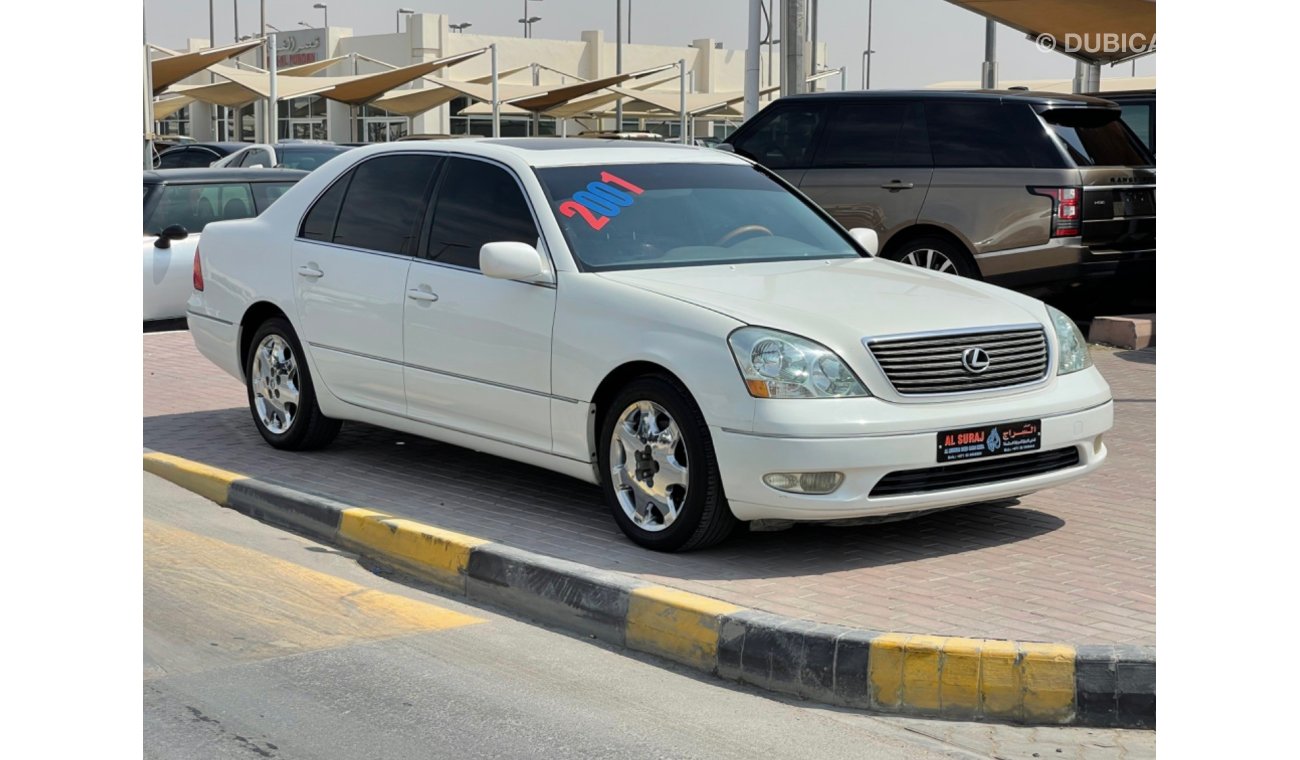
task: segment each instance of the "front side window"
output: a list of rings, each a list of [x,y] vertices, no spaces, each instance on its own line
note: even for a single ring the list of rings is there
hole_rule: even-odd
[[[427,252],[427,256],[434,261],[477,270],[479,266],[479,253],[483,244],[491,242],[523,242],[536,246],[539,237],[534,220],[522,191],[513,176],[503,168],[486,162],[461,158],[449,158],[439,185]]]
[[[347,148],[339,146],[286,146],[277,148],[279,156],[278,166],[284,168],[312,171],[339,154],[346,152]]]
[[[160,157],[158,168],[187,168],[206,167],[219,158],[215,153],[206,149],[194,147],[182,147],[163,152]]]
[[[828,124],[814,160],[814,167],[884,167],[931,166],[932,162],[925,132],[923,109],[920,103],[870,103],[866,104],[847,104],[839,107]]]
[[[163,229],[176,224],[183,226],[191,234],[200,233],[210,222],[251,217],[256,214],[249,186],[243,183],[168,185],[163,187],[156,207],[145,223],[145,235],[156,235]]]
[[[690,266],[808,259],[855,258],[861,255],[840,229],[757,167],[743,165],[666,163],[548,168],[537,172],[548,194],[550,205],[569,245],[585,269],[593,271],[640,268]]]
[[[785,107],[764,119],[760,113],[760,121],[754,129],[737,140],[733,145],[739,154],[775,169],[807,167],[812,157],[814,140],[824,118],[824,107],[816,104],[798,104]]]
[[[340,207],[332,241],[337,244],[394,254],[413,255],[416,241],[426,204],[427,196],[440,159],[436,156],[404,154],[379,157],[363,162],[352,170],[352,177]]]

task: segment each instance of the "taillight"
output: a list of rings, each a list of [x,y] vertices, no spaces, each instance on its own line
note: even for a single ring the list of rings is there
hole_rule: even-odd
[[[1061,237],[1076,236],[1080,234],[1081,224],[1081,188],[1075,187],[1056,188],[1052,187],[1029,187],[1029,193],[1049,197],[1053,200],[1052,214],[1051,237]]]
[[[196,245],[193,261],[193,289],[196,291],[204,291],[204,283],[199,249]]]

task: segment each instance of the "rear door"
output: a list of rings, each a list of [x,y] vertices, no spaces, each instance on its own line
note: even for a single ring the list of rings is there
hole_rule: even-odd
[[[465,157],[448,157],[438,184],[424,256],[411,265],[405,290],[405,378],[410,418],[546,452],[551,451],[551,340],[557,289],[552,285],[489,278],[479,271],[479,249],[487,242],[514,241],[540,246],[537,223],[519,181],[510,170],[493,162]]]
[[[774,104],[761,112],[728,140],[737,153],[758,162],[777,173],[792,184],[798,186],[804,172],[811,165],[816,144],[826,120],[829,105],[826,101],[794,100],[784,103]]]
[[[882,244],[898,231],[915,223],[927,193],[934,169],[924,125],[924,112],[921,103],[871,101],[858,103],[844,102],[835,106],[823,131],[809,169],[802,176],[798,187],[846,228],[865,227],[877,230]]]
[[[400,415],[407,411],[402,370],[404,287],[427,205],[428,195],[440,161],[436,156],[413,154],[386,154],[362,162],[334,182],[308,210],[293,246],[292,273],[301,338],[315,361],[321,382],[339,399],[362,407]]]

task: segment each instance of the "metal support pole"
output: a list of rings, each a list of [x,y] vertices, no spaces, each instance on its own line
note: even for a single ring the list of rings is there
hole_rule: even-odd
[[[358,106],[354,104],[350,104],[350,114],[352,141],[357,142],[362,142],[361,133],[361,126],[358,117]],[[352,73],[354,77],[359,74],[359,64],[356,52],[350,54],[352,63]]]
[[[811,0],[809,23],[811,43],[811,61],[810,70],[805,77],[817,74],[819,70],[818,65],[818,53],[817,48],[818,36],[817,32],[818,16],[818,0]],[[816,80],[810,84],[810,90],[814,92],[818,89]]]
[[[991,19],[986,19],[985,48],[985,59],[982,66],[981,85],[983,89],[997,89],[998,79],[998,68],[996,48],[997,44],[997,23]]]
[[[784,0],[781,35],[783,56],[781,96],[797,95],[807,90],[804,44],[807,32],[806,0]]]
[[[842,66],[839,70],[840,74],[841,86],[841,91],[844,91],[846,88],[846,67]]]
[[[533,111],[532,120],[532,137],[540,136],[540,111]],[[535,62],[532,66],[532,83],[535,88],[540,85],[539,67]]]
[[[616,0],[616,74],[622,74],[622,0]],[[622,132],[623,114],[622,96],[615,101],[615,131]]]
[[[680,84],[680,134],[683,145],[688,144],[687,139],[687,114],[686,110],[687,88],[687,72],[685,59],[680,59],[678,63],[681,75]]]
[[[863,79],[863,90],[870,90],[871,57],[874,53],[872,46],[873,4],[874,0],[869,0],[868,7],[867,42],[867,48],[864,53],[865,65]]]
[[[268,100],[266,110],[266,142],[273,144],[278,142],[278,57],[274,52],[276,48],[276,33],[271,33],[264,38],[264,49],[269,75]]]
[[[1076,60],[1076,70],[1072,88],[1072,93],[1094,93],[1100,91],[1100,66]]]
[[[238,4],[237,0],[232,0],[234,24],[234,38],[237,43],[239,40],[239,31],[238,8]]]
[[[143,103],[143,169],[148,170],[153,169],[153,91],[151,62],[147,37],[147,18],[142,18],[142,26],[144,43],[143,48],[144,80]],[[144,12],[142,7],[142,17]]]
[[[496,138],[500,137],[500,107],[498,81],[499,80],[498,71],[497,44],[493,43],[489,45],[490,50],[491,68],[491,88],[492,110],[492,136]]]
[[[760,88],[759,81],[760,33],[762,4],[762,0],[749,0],[749,20],[745,62],[744,90],[745,94],[744,105],[744,117],[747,121],[757,113]]]
[[[774,36],[773,36],[775,20],[773,15],[774,11],[774,4],[775,0],[768,0],[766,9],[767,13],[768,31],[766,39],[768,49],[767,52],[767,85],[771,86],[774,80],[773,45]]]

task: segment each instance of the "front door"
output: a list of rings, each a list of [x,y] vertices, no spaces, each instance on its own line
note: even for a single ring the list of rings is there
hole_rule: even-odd
[[[402,367],[404,288],[439,159],[430,155],[402,154],[381,156],[364,161],[338,179],[308,211],[293,247],[292,274],[301,340],[315,362],[319,382],[341,400],[362,407],[400,415],[406,412]]]
[[[839,104],[829,120],[810,166],[799,182],[800,189],[846,228],[867,227],[876,230],[883,244],[896,232],[916,223],[933,176],[933,163],[924,125],[924,111],[920,103],[874,101]]]
[[[488,278],[479,271],[479,249],[487,242],[514,241],[539,245],[536,223],[516,177],[501,165],[469,158],[449,157],[439,179],[424,255],[411,264],[405,288],[405,378],[409,416],[422,421],[546,452],[551,451],[550,404],[551,335],[557,290],[552,286]]]

